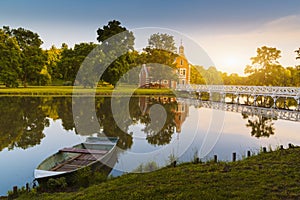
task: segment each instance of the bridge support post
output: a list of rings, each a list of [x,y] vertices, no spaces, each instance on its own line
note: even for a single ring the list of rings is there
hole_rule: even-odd
[[[226,94],[222,93],[221,92],[221,97],[220,101],[221,103],[225,103]]]
[[[287,107],[287,98],[285,96],[284,101],[284,109],[288,108]]]
[[[240,104],[240,100],[239,102],[240,98],[240,94],[237,94],[237,102],[235,103]]]
[[[254,95],[254,104],[253,102],[254,106],[257,106],[257,97],[258,96]]]
[[[271,96],[273,100],[273,102],[274,102],[272,107],[275,108],[277,108],[276,102],[277,102],[278,97],[276,96]]]
[[[246,104],[249,105],[249,96],[251,95],[247,95],[247,99]]]

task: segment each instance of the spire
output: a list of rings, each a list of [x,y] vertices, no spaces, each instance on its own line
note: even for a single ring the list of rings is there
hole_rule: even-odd
[[[179,55],[184,56],[184,48],[182,44],[182,40],[181,38],[181,43],[179,49]]]

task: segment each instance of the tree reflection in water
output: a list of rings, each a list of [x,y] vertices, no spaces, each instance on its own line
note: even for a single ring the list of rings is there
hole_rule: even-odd
[[[158,145],[162,145],[170,143],[173,133],[174,135],[175,126],[176,126],[174,118],[175,118],[175,113],[177,105],[177,103],[174,98],[170,97],[164,97],[152,98],[152,99],[148,97],[148,99],[141,99],[140,97],[140,105],[142,109],[143,107],[143,112],[141,116],[140,117],[141,123],[145,124],[145,128],[142,131],[146,134],[146,138],[149,143],[151,144]],[[156,104],[162,106],[166,113],[166,117],[165,119],[161,119],[161,117],[150,117],[150,108]],[[166,120],[163,122],[159,120],[161,120]],[[145,102],[147,103],[143,105],[144,101]],[[162,125],[160,124],[163,123]]]
[[[0,103],[0,151],[7,147],[10,151],[16,147],[24,149],[40,144],[41,139],[45,137],[43,131],[45,127],[49,126],[49,121],[46,117],[46,115],[43,111],[41,102],[41,98],[8,97],[2,97]]]
[[[260,115],[255,115],[249,116],[245,114],[242,113],[243,119],[248,119],[248,121],[246,125],[246,127],[250,127],[251,129],[251,136],[258,137],[256,138],[265,137],[270,137],[270,136],[275,134],[275,130],[273,120],[271,117],[268,117]]]
[[[147,141],[151,144],[156,145],[169,144],[175,131],[181,132],[181,126],[185,120],[188,114],[188,105],[178,104],[175,98],[171,97],[151,97],[131,98],[129,103],[130,111],[130,119],[127,119],[123,112],[122,105],[122,101],[116,100],[117,104],[114,106],[120,106],[119,112],[117,113],[122,120],[121,128],[116,124],[111,107],[111,98],[105,97],[97,97],[95,103],[97,119],[84,118],[83,115],[75,116],[78,123],[82,123],[84,127],[89,127],[90,122],[95,121],[99,124],[103,131],[108,136],[119,137],[118,146],[125,150],[131,148],[133,141],[133,136],[128,133],[129,126],[140,123],[146,125],[141,131],[145,133]],[[6,148],[13,149],[17,147],[25,149],[39,144],[45,136],[43,132],[45,128],[49,126],[49,119],[57,120],[60,119],[65,130],[74,130],[78,135],[78,131],[75,128],[72,111],[72,104],[77,102],[72,102],[72,98],[68,97],[1,97],[0,106],[0,151]],[[160,128],[154,118],[151,119],[149,111],[154,104],[160,105],[166,114],[165,121]],[[81,134],[90,135],[100,131],[91,127],[84,130]],[[79,114],[84,112],[88,103],[88,99],[81,99],[86,103],[82,103]]]

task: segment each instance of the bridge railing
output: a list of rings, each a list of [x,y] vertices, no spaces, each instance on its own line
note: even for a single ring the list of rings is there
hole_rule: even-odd
[[[289,87],[267,86],[249,86],[227,85],[206,85],[186,84],[178,84],[176,88],[177,91],[198,92],[220,93],[223,94],[243,94],[256,95],[260,95],[276,97],[294,97],[295,99],[299,99],[300,97],[300,87]]]

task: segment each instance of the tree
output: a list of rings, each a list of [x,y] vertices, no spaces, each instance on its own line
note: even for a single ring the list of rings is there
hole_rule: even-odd
[[[11,36],[15,37],[20,47],[21,51],[21,72],[19,73],[20,77],[20,78],[23,82],[24,87],[26,87],[28,82],[31,83],[37,83],[41,75],[40,73],[42,70],[45,64],[46,60],[46,55],[43,51],[41,47],[42,43],[43,43],[38,34],[26,29],[22,28],[14,29],[10,30],[6,26],[6,31],[11,34]]]
[[[300,59],[300,47],[297,51],[296,49],[295,51],[297,54],[296,59]]]
[[[295,86],[298,86],[296,87],[300,86],[300,65],[298,65],[294,68],[296,69],[293,74],[295,75],[291,76],[294,78],[295,82]],[[295,51],[297,53],[296,60],[299,59],[300,59],[300,47],[299,49]]]
[[[47,61],[46,66],[47,64],[47,70],[51,77],[51,78],[55,80],[62,79],[62,74],[60,74],[58,67],[58,63],[61,59],[61,55],[64,48],[63,47],[59,49],[60,48],[56,48],[53,44],[50,49],[45,51],[47,55]]]
[[[274,80],[274,78],[278,77],[278,72],[282,66],[279,64],[278,59],[282,56],[280,55],[281,51],[275,48],[263,46],[263,47],[257,49],[257,56],[251,58],[252,62],[252,66],[248,65],[244,70],[245,74],[250,74],[249,79],[252,84],[259,85],[274,85],[279,80]]]
[[[57,64],[57,71],[56,73],[60,76],[62,76],[62,79],[67,82],[71,82],[73,84],[74,82],[79,69],[83,62],[90,53],[96,46],[97,45],[91,42],[89,43],[85,43],[75,44],[74,48],[68,48],[67,46],[63,45],[61,54],[61,58],[59,62]]]
[[[119,21],[114,20],[107,23],[109,24],[102,27],[104,28],[99,28],[97,31],[98,36],[97,39],[101,44],[104,55],[101,59],[105,59],[109,66],[104,72],[101,78],[102,80],[111,83],[114,87],[119,80],[130,68],[131,61],[128,53],[134,50],[134,37],[132,32],[127,30],[125,27],[122,27]],[[108,62],[113,61],[112,64]]]
[[[19,74],[21,70],[20,65],[21,55],[21,51],[16,39],[7,34],[7,31],[0,29],[0,81],[4,83],[7,87],[17,87],[18,85],[18,74]]]
[[[176,73],[176,66],[174,62],[175,59],[177,55],[175,53],[176,48],[173,36],[171,36],[167,34],[161,34],[157,33],[152,35],[151,35],[149,39],[148,40],[148,45],[144,50],[145,54],[142,55],[144,63],[150,63],[147,65],[151,65],[152,71],[151,69],[151,74],[153,81],[159,81],[159,86],[163,85],[160,83],[164,80],[171,80],[176,81],[178,77]]]
[[[191,73],[190,77],[191,75],[190,82],[192,84],[205,84],[205,79],[204,81],[203,75],[205,70],[204,67],[201,66],[197,66],[191,65]]]
[[[203,75],[204,81],[205,79],[206,84],[211,85],[218,85],[223,84],[222,75],[221,77],[221,72],[217,71],[218,70],[214,67],[212,66],[210,67],[206,70],[204,71]]]
[[[174,53],[176,53],[176,49],[175,44],[174,37],[170,35],[166,34],[154,33],[156,34],[152,34],[148,40],[148,44],[150,49],[158,49],[168,51]]]

